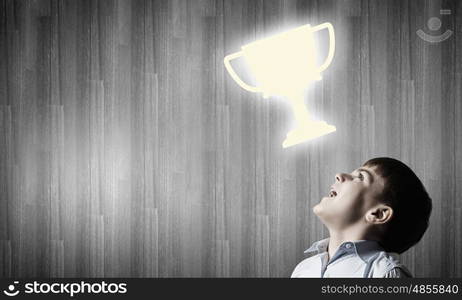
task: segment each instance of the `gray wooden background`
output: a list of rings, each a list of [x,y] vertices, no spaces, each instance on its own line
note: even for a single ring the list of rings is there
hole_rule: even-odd
[[[0,0],[0,273],[2,277],[66,277],[269,276],[288,276],[303,256],[303,250],[329,233],[310,210],[327,192],[337,171],[351,171],[372,156],[392,156],[407,162],[422,179],[435,203],[430,227],[422,241],[400,257],[417,277],[461,277],[462,269],[462,1],[257,0],[87,1],[20,1]],[[307,92],[306,103],[315,115],[338,127],[336,133],[285,150],[280,146],[294,119],[288,103],[275,98],[264,99],[241,89],[224,70],[223,57],[251,41],[306,23],[317,24],[330,21],[336,29],[337,49],[333,63]],[[447,29],[455,31],[451,38],[439,44],[426,43],[415,34],[420,27],[428,33],[427,20],[434,15],[444,22],[438,34]],[[451,9],[451,15],[440,16],[441,9]]]

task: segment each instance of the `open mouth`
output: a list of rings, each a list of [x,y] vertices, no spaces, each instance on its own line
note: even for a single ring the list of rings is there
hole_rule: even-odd
[[[337,196],[337,192],[335,190],[331,189],[328,195],[329,195],[330,198],[333,198]]]

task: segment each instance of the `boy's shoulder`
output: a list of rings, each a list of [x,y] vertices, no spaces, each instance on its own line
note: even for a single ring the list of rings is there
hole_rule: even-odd
[[[372,265],[371,270],[369,277],[388,277],[388,274],[393,273],[398,273],[406,277],[412,277],[412,273],[400,262],[398,254],[393,252],[380,251],[377,256]]]
[[[321,256],[326,254],[320,253],[316,254],[310,253],[312,254],[308,257],[304,259],[299,263],[296,266],[292,273],[291,277],[320,277],[320,272],[322,268],[322,263]]]

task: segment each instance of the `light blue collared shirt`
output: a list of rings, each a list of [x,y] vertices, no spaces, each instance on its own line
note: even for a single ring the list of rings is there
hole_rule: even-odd
[[[399,257],[397,253],[388,253],[382,248],[378,242],[370,240],[348,241],[341,244],[331,259],[328,262],[328,254],[327,249],[330,238],[327,238],[313,243],[311,247],[304,252],[313,255],[299,263],[294,270],[291,276],[292,278],[299,277],[383,277],[391,278],[402,277],[413,277],[411,272],[405,266],[399,262]]]

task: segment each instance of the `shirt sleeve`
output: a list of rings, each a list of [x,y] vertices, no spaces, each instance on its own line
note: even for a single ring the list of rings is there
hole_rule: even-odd
[[[400,268],[398,267],[396,267],[385,273],[384,278],[410,278],[411,276],[405,272]]]

